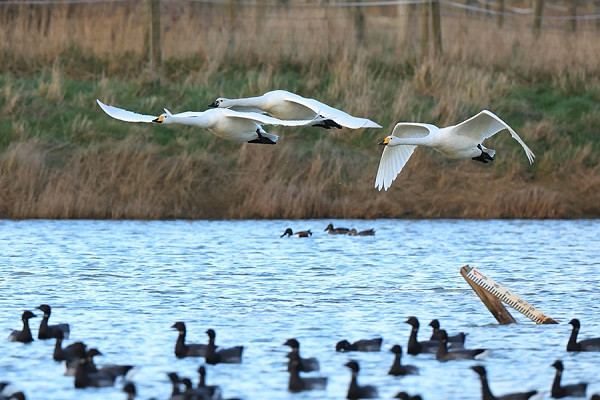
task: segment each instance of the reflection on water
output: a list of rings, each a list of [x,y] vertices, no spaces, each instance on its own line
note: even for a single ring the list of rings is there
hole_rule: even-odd
[[[140,398],[168,398],[171,390],[166,373],[174,371],[197,380],[196,370],[202,359],[176,359],[173,352],[177,333],[169,327],[178,319],[187,322],[189,342],[207,343],[206,328],[217,331],[217,343],[224,346],[245,345],[243,364],[208,366],[207,381],[222,386],[225,396],[252,399],[344,399],[351,373],[342,365],[353,357],[361,363],[359,383],[377,385],[381,398],[391,398],[399,390],[422,394],[425,399],[480,399],[479,377],[469,368],[474,361],[437,362],[432,355],[404,356],[404,362],[419,366],[421,375],[398,378],[386,375],[394,355],[388,350],[397,342],[405,347],[411,327],[403,322],[412,314],[421,319],[421,339],[430,335],[429,321],[436,317],[449,332],[468,331],[466,346],[489,348],[492,353],[481,363],[487,367],[492,390],[497,394],[535,388],[549,392],[554,371],[550,364],[557,358],[565,362],[564,382],[590,381],[588,394],[600,391],[597,367],[600,353],[572,354],[564,351],[573,316],[582,319],[581,338],[598,336],[600,321],[599,312],[600,221],[339,220],[269,221],[0,221],[0,324],[7,337],[11,329],[20,329],[20,313],[46,302],[54,308],[50,322],[70,322],[71,341],[82,340],[103,352],[97,364],[132,363],[139,367],[134,378]],[[62,376],[62,367],[51,359],[53,341],[37,341],[27,344],[0,342],[0,376],[33,399],[122,399],[121,383],[114,388],[74,390],[72,377]],[[474,266],[559,321],[559,325],[538,326],[513,311],[519,325],[499,326],[458,273],[463,264]],[[319,357],[322,375],[330,377],[326,392],[288,393],[284,342],[293,336],[301,342],[301,355]],[[334,346],[339,339],[356,340],[381,335],[385,339],[380,353],[335,353]],[[359,237],[328,235],[322,230],[331,221],[334,225],[376,230],[376,236]],[[312,229],[312,238],[279,238],[288,226],[295,231]],[[41,318],[31,320],[34,336]]]

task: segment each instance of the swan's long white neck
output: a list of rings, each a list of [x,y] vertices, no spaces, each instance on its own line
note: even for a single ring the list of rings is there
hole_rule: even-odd
[[[258,107],[264,103],[262,96],[257,97],[242,98],[236,99],[229,99],[229,104],[230,106],[247,107]]]

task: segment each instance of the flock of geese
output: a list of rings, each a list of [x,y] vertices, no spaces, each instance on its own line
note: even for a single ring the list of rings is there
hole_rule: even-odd
[[[113,365],[97,366],[92,358],[103,353],[80,341],[74,342],[63,348],[63,340],[68,338],[70,331],[69,324],[48,325],[51,312],[50,305],[43,304],[38,307],[44,314],[38,330],[38,339],[56,339],[52,359],[64,364],[65,375],[74,376],[74,389],[113,387],[118,378],[123,377],[123,388],[128,400],[134,400],[137,394],[135,385],[131,378],[134,365]],[[428,323],[432,330],[430,340],[418,341],[419,321],[413,315],[404,322],[412,326],[405,352],[410,355],[433,354],[439,362],[458,360],[476,360],[484,357],[490,352],[487,348],[466,349],[464,345],[467,334],[462,332],[451,336],[441,327],[437,318]],[[178,332],[174,350],[175,359],[202,358],[207,365],[242,363],[244,346],[222,347],[216,345],[216,332],[212,329],[207,329],[208,343],[186,343],[186,325],[182,320],[170,326]],[[301,374],[320,371],[320,363],[316,357],[305,358],[300,355],[300,343],[295,337],[281,344],[291,348],[287,356],[287,370],[289,374],[287,389],[293,393],[312,390],[326,390],[328,378],[323,376],[302,376]],[[165,373],[173,386],[168,400],[223,400],[222,390],[219,386],[206,384],[206,366],[198,366],[198,383],[194,385],[191,378],[179,376],[176,372]],[[550,393],[552,398],[586,397],[587,382],[563,385],[561,381],[564,368],[562,361],[556,360],[552,365],[556,371]],[[359,385],[358,380],[360,365],[356,359],[351,359],[344,364],[352,373],[346,394],[346,399],[367,399],[379,397],[377,388],[372,385]],[[481,383],[481,399],[486,400],[525,400],[544,393],[537,390],[494,396],[489,387],[486,370],[483,365],[475,365],[470,368],[479,376]],[[565,349],[570,352],[600,352],[600,337],[576,341],[581,325],[579,319],[571,319],[572,330]],[[335,352],[380,352],[384,338],[377,337],[355,341],[339,340],[335,346]],[[418,367],[402,363],[403,347],[395,343],[389,351],[395,355],[387,374],[395,376],[419,375]],[[34,339],[29,324],[30,319],[37,316],[27,309],[22,314],[22,329],[12,331],[7,339],[11,342],[32,343]],[[9,382],[0,382],[0,400],[25,400],[25,392],[19,391],[4,395]],[[421,395],[398,392],[394,398],[413,400],[422,400]],[[589,400],[600,400],[600,395],[594,394]]]
[[[100,107],[110,116],[116,119],[128,122],[136,122],[191,125],[208,130],[214,134],[230,141],[275,145],[279,137],[264,130],[262,125],[299,126],[314,126],[327,129],[344,127],[352,129],[369,128],[382,128],[379,124],[369,119],[356,117],[314,99],[307,98],[284,90],[275,90],[256,97],[234,99],[218,98],[208,106],[212,109],[198,112],[190,111],[174,114],[165,109],[165,113],[157,116],[141,114],[105,104],[97,100]],[[375,181],[375,188],[387,190],[402,170],[417,146],[430,147],[451,158],[462,159],[470,158],[483,163],[487,163],[494,160],[495,151],[482,145],[482,141],[506,129],[523,148],[530,164],[534,161],[534,154],[511,127],[489,110],[484,110],[476,115],[456,125],[440,128],[431,124],[407,122],[400,122],[396,124],[391,134],[379,143],[384,147]]]

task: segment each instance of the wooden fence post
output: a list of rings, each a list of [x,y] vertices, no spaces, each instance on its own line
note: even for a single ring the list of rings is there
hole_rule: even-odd
[[[358,5],[354,9],[354,19],[355,25],[356,39],[359,44],[363,44],[365,36],[365,17],[363,9],[361,5],[362,0],[357,0]]]
[[[404,39],[405,43],[411,43],[411,47],[415,41],[416,34],[415,36],[414,22],[416,18],[417,10],[417,4],[408,4],[406,5],[398,5],[399,9],[398,10],[399,15],[403,15],[403,10],[406,10],[406,14],[404,17]]]
[[[442,47],[441,17],[440,12],[440,4],[439,0],[434,0],[431,4],[432,23],[433,33],[433,42],[434,52],[436,56],[441,55],[443,50]]]
[[[499,0],[499,3],[497,21],[499,27],[502,27],[504,22],[505,2],[504,0]]]
[[[596,15],[600,14],[600,0],[595,0],[595,13]],[[597,18],[596,21],[596,28],[599,32],[600,30],[600,18]]]
[[[430,1],[424,1],[421,5],[421,49],[421,57],[426,58],[429,53],[428,42],[429,44],[429,17]]]
[[[159,80],[161,75],[162,69],[161,27],[160,18],[160,0],[148,0],[148,20],[146,40],[147,40],[146,50],[150,69],[153,79]]]
[[[571,32],[576,32],[577,28],[577,10],[578,0],[571,0],[570,5],[570,14],[571,18],[570,23],[570,28]]]
[[[534,13],[534,23],[533,27],[534,31],[535,38],[539,37],[541,30],[542,17],[543,5],[543,0],[535,0]]]

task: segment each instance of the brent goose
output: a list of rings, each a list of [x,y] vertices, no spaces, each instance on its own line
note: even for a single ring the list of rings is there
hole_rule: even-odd
[[[78,350],[77,349],[81,347],[85,350],[86,345],[80,341],[72,343],[64,348],[62,347],[63,335],[62,331],[58,331],[56,334],[56,341],[53,353],[53,359],[56,361],[66,361],[70,360],[77,359]]]
[[[362,386],[358,385],[357,381],[357,377],[359,372],[359,365],[355,360],[351,360],[344,365],[352,370],[352,376],[350,384],[348,390],[346,398],[349,399],[376,398],[378,397],[378,393],[376,387],[369,385]]]
[[[381,346],[383,338],[379,338],[367,339],[363,339],[356,341],[352,343],[346,340],[340,340],[336,345],[336,351],[339,352],[354,351],[371,352],[375,352],[380,351]]]
[[[388,373],[389,375],[400,376],[412,374],[418,374],[418,367],[411,365],[401,365],[402,350],[401,346],[396,344],[391,348],[391,352],[395,354],[394,361]]]
[[[479,376],[481,381],[482,393],[482,400],[526,400],[538,393],[536,390],[525,392],[508,394],[501,396],[497,397],[492,394],[488,384],[487,375],[485,367],[478,365],[471,367]]]
[[[448,343],[454,348],[459,347],[463,347],[465,341],[466,335],[463,331],[459,333],[454,335],[448,335]],[[429,324],[429,325],[433,330],[430,340],[440,340],[440,324],[437,319],[433,319]]]
[[[48,321],[51,314],[51,308],[48,304],[43,304],[36,308],[43,312],[43,317],[39,328],[38,335],[38,339],[48,339],[55,338],[58,331],[63,332],[63,339],[68,339],[70,331],[69,324],[64,323],[53,325],[48,325]]]
[[[580,321],[577,319],[572,319],[569,323],[573,326],[571,334],[568,342],[566,348],[567,351],[573,351],[577,352],[582,351],[600,351],[600,338],[593,338],[582,340],[577,343],[577,337],[580,327]]]
[[[137,394],[135,384],[134,386],[133,382],[126,382],[123,387],[123,391],[127,394],[127,400],[134,400]]]
[[[348,235],[353,236],[373,236],[376,234],[375,233],[374,229],[370,229],[361,231],[357,231],[356,229],[352,228],[348,233]]]
[[[280,238],[286,236],[286,235],[289,237],[308,237],[312,236],[312,232],[310,230],[302,231],[301,231],[294,233],[291,228],[287,228],[284,233],[280,236]]]
[[[179,333],[176,343],[175,348],[175,355],[177,358],[194,357],[205,357],[207,345],[203,344],[185,344],[186,331],[186,327],[184,322],[179,321],[172,325],[172,328],[177,329]]]
[[[79,359],[75,372],[75,377],[74,384],[75,388],[100,387],[106,387],[113,386],[115,381],[115,376],[107,373],[95,372],[86,372],[88,361],[85,357]]]
[[[87,372],[96,372],[103,373],[111,375],[115,377],[121,376],[125,376],[133,367],[132,365],[106,365],[99,368],[95,365],[93,357],[103,354],[100,351],[94,348],[92,348],[87,351],[87,356],[89,362],[87,366]]]
[[[8,339],[9,342],[15,342],[30,343],[35,339],[33,339],[29,325],[29,319],[36,317],[31,311],[27,310],[22,315],[23,329],[19,331],[20,330],[14,330],[9,334]]]
[[[184,399],[183,395],[180,389],[180,381],[178,376],[175,372],[171,372],[167,374],[167,375],[172,384],[172,390],[170,398],[170,400],[180,399]]]
[[[206,348],[205,359],[207,363],[213,365],[219,363],[242,363],[242,358],[243,346],[238,346],[216,350],[215,342],[216,332],[212,329],[208,329],[206,332],[209,338],[209,342]]]
[[[328,232],[328,234],[348,234],[350,229],[341,227],[336,228],[335,229],[331,223],[323,230]]]
[[[199,381],[197,389],[195,390],[196,396],[201,399],[216,400],[222,400],[221,387],[214,385],[206,385],[206,370],[204,366],[200,366],[198,369],[199,377]]]
[[[561,386],[561,378],[564,367],[562,361],[558,360],[551,365],[557,370],[554,379],[551,390],[551,398],[575,397],[585,397],[586,395],[587,383],[580,383]]]
[[[422,397],[419,395],[412,396],[405,392],[399,392],[393,397],[396,398],[404,400],[422,400]]]
[[[439,346],[439,340],[435,340],[423,341],[419,342],[417,338],[419,326],[420,326],[419,322],[417,318],[413,316],[411,316],[404,322],[412,326],[411,332],[409,338],[407,348],[407,353],[412,355],[416,355],[422,353],[436,353],[437,349]]]
[[[288,387],[289,391],[293,392],[297,392],[309,390],[325,390],[327,383],[327,377],[310,377],[304,378],[299,376],[300,367],[300,363],[298,359],[292,357],[292,352],[287,356],[290,358],[289,367],[289,376]]]
[[[289,360],[288,365],[288,371],[291,371],[291,365],[293,361],[298,361],[298,367],[297,367],[300,372],[304,372],[319,371],[320,367],[319,362],[316,358],[302,358],[299,354],[299,342],[294,338],[287,340],[284,345],[291,347],[291,351],[288,355]]]
[[[7,400],[11,399],[18,400],[26,400],[26,397],[24,393],[20,391],[13,393],[6,398]]]
[[[459,360],[470,360],[474,359],[478,356],[485,352],[485,349],[457,349],[449,352],[447,346],[447,334],[445,330],[441,329],[440,332],[441,337],[438,348],[436,354],[436,359],[440,361]]]

